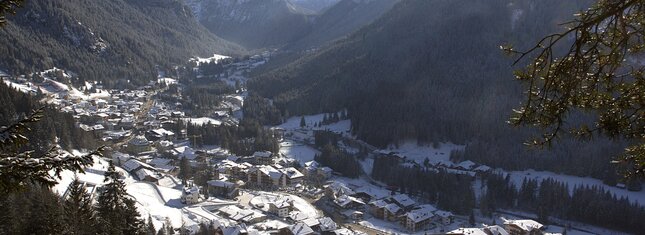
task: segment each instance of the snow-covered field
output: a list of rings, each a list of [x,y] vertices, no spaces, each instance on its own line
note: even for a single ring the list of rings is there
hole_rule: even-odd
[[[406,141],[397,148],[392,145],[391,147],[380,151],[385,152],[393,152],[406,157],[407,160],[411,160],[416,162],[422,164],[426,158],[428,159],[431,164],[443,163],[449,165],[453,164],[449,161],[450,156],[450,152],[454,150],[463,150],[465,146],[461,145],[457,145],[452,143],[439,143],[436,149],[431,144],[425,145],[418,145],[416,141]]]
[[[325,114],[320,114],[310,115],[304,116],[306,125],[306,129],[317,130],[327,130],[339,133],[346,133],[350,130],[351,124],[350,120],[342,120],[338,122],[327,125],[323,125],[319,127],[315,127],[316,124],[322,122]],[[277,126],[286,130],[292,130],[301,129],[300,124],[301,119],[301,116],[292,117],[282,124]]]
[[[126,191],[135,198],[139,210],[143,216],[150,215],[154,221],[155,227],[161,227],[167,217],[174,227],[182,227],[182,222],[188,225],[195,223],[189,220],[183,216],[181,209],[170,206],[168,204],[178,200],[181,195],[181,191],[174,189],[159,187],[159,192],[155,188],[156,186],[146,182],[137,182],[126,185]]]
[[[313,148],[303,144],[298,143],[293,141],[288,140],[280,143],[280,153],[286,157],[298,160],[301,164],[313,160],[315,155],[320,153],[319,151]]]
[[[192,123],[192,124],[201,126],[206,124],[217,125],[221,125],[221,121],[208,117],[201,117],[199,118],[185,118],[182,120]]]
[[[305,200],[297,196],[289,194],[283,193],[274,193],[260,191],[252,192],[254,196],[250,199],[249,204],[253,206],[268,212],[269,203],[280,199],[289,198],[293,203],[293,207],[297,210],[304,214],[309,218],[318,218],[322,217],[321,213],[311,204]]]
[[[219,55],[220,54],[215,54],[211,57],[201,58],[202,57],[197,57],[190,59],[190,61],[194,61],[199,65],[202,63],[207,63],[214,62],[216,63],[223,59],[230,58],[229,56]]]

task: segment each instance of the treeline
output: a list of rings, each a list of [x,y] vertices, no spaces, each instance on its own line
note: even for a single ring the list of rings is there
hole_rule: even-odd
[[[182,95],[186,98],[186,102],[183,102],[184,108],[190,110],[193,115],[201,116],[204,115],[210,115],[214,111],[213,107],[217,107],[221,104],[223,94],[230,94],[235,92],[234,88],[221,81],[210,81],[206,83],[200,83],[198,82],[187,85],[182,91]]]
[[[556,142],[551,150],[536,151],[528,150],[522,143],[537,133],[532,130],[511,128],[506,122],[511,113],[523,100],[522,89],[512,76],[512,60],[499,50],[499,45],[509,43],[519,48],[528,48],[542,36],[561,29],[556,23],[567,22],[575,11],[586,8],[589,1],[514,1],[512,5],[502,0],[480,1],[475,2],[464,0],[449,1],[427,0],[411,0],[401,2],[381,18],[342,40],[282,67],[258,75],[249,82],[249,88],[265,97],[271,98],[278,109],[295,116],[334,111],[347,108],[352,125],[352,131],[358,138],[378,147],[385,147],[413,139],[421,143],[450,142],[457,144],[468,144],[468,159],[491,166],[514,170],[535,168],[582,176],[602,177],[610,167],[610,159],[623,151],[622,144],[602,139],[589,143],[579,143],[572,141]]]
[[[157,234],[150,218],[146,221],[138,212],[134,200],[127,194],[124,183],[111,163],[105,174],[106,184],[99,188],[96,195],[96,204],[81,182],[76,179],[70,184],[65,196],[61,197],[53,192],[49,188],[38,185],[29,185],[24,191],[12,192],[0,196],[0,208],[4,212],[0,216],[0,231],[9,234],[138,234],[142,235]],[[159,229],[160,234],[173,234],[163,229]]]
[[[238,126],[232,126],[222,125],[216,126],[208,124],[202,125],[198,125],[188,124],[180,122],[176,124],[175,131],[180,130],[185,126],[187,127],[187,133],[190,140],[195,142],[194,146],[213,145],[218,145],[223,148],[228,149],[234,154],[242,156],[248,156],[257,151],[269,151],[277,154],[279,150],[279,143],[273,132],[269,129],[265,128],[256,120],[248,118],[244,118]]]
[[[361,174],[362,171],[361,166],[357,159],[357,156],[348,153],[344,151],[336,146],[331,144],[326,144],[322,149],[320,155],[316,154],[314,157],[314,160],[325,166],[329,167],[335,171],[341,173],[343,176],[351,178],[358,178]]]
[[[245,100],[242,108],[245,118],[249,118],[257,120],[260,124],[267,125],[277,125],[283,122],[283,118],[282,113],[276,108],[270,100],[259,96],[257,94],[251,93]]]
[[[602,187],[594,186],[575,186],[571,192],[568,185],[550,178],[545,179],[540,182],[534,179],[525,179],[518,190],[508,178],[498,174],[494,174],[484,178],[486,189],[480,199],[479,206],[483,214],[489,215],[497,209],[515,209],[535,213],[541,222],[548,223],[550,217],[581,222],[626,232],[639,233],[645,230],[645,207],[641,206],[635,202],[631,202],[625,197],[618,197]]]
[[[619,165],[609,163],[623,151],[627,144],[620,142],[614,142],[604,138],[600,138],[587,142],[580,142],[574,139],[561,139],[548,150],[528,148],[520,142],[531,137],[525,134],[523,140],[511,135],[499,136],[494,139],[473,141],[467,144],[464,151],[451,155],[452,160],[456,162],[470,160],[482,164],[503,168],[507,170],[519,170],[532,169],[540,171],[547,171],[600,179],[604,181],[609,185],[615,185],[619,177],[621,168]]]
[[[472,186],[471,188],[472,177],[465,175],[452,174],[442,170],[433,170],[423,167],[401,165],[401,159],[395,156],[384,155],[375,157],[372,173],[372,177],[391,186],[398,187],[401,192],[418,196],[425,199],[430,203],[437,204],[438,208],[451,211],[463,215],[469,215],[475,206],[475,196]]]
[[[92,149],[98,147],[98,143],[93,133],[84,131],[77,126],[72,114],[60,112],[57,108],[37,102],[43,96],[34,96],[20,92],[8,86],[4,83],[0,83],[0,102],[2,106],[0,109],[0,126],[7,126],[30,114],[36,109],[44,107],[44,116],[40,121],[30,125],[31,130],[25,135],[30,140],[25,149],[35,150],[38,153],[42,153],[48,149],[56,141],[64,149]]]

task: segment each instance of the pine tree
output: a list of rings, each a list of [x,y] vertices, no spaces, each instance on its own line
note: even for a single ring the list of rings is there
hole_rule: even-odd
[[[302,128],[306,127],[306,121],[303,115],[302,117],[301,115],[300,126]]]
[[[95,211],[92,205],[91,196],[76,177],[73,182],[69,185],[66,197],[63,203],[65,221],[70,230],[70,233],[77,234],[94,234],[98,232],[94,229],[97,225]]]
[[[101,226],[100,228],[102,233],[115,234],[141,234],[145,233],[144,226],[144,222],[139,218],[139,213],[137,212],[134,200],[130,198],[125,189],[125,185],[123,181],[121,181],[119,173],[116,172],[114,164],[110,160],[108,169],[105,174],[105,184],[98,195],[98,201],[96,210]]]
[[[148,222],[146,228],[147,232],[146,234],[150,235],[154,235],[156,234],[156,230],[153,223],[151,216],[149,214],[148,218]]]
[[[38,150],[22,151],[22,149],[31,141],[25,137],[26,132],[30,130],[29,126],[39,122],[44,117],[43,113],[43,109],[38,109],[30,115],[14,124],[0,127],[0,192],[6,193],[22,189],[26,184],[26,182],[38,183],[48,187],[57,184],[57,179],[64,170],[83,171],[83,167],[91,164],[94,156],[101,156],[102,148],[83,156],[76,156],[63,152],[57,145],[46,150]],[[44,133],[42,139],[33,141],[51,141],[46,135],[55,135],[56,131],[52,130]],[[37,151],[43,154],[36,154]],[[46,122],[46,124],[51,124],[51,122]]]
[[[187,180],[188,180],[191,178],[192,174],[192,166],[191,166],[189,161],[186,157],[182,157],[180,161],[178,177],[181,179],[183,184],[186,184]]]

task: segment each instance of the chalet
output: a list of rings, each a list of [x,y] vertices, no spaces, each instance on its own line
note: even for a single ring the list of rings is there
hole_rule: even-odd
[[[187,204],[194,204],[199,202],[199,189],[197,186],[193,186],[191,187],[184,187],[182,191],[182,194],[180,199],[182,203]]]
[[[398,194],[391,197],[390,201],[396,204],[401,208],[405,210],[409,210],[413,208],[415,204],[415,201],[405,194]]]
[[[175,135],[174,132],[167,130],[163,128],[157,128],[159,129],[154,129],[146,132],[146,137],[149,139],[154,141],[161,140],[171,141],[174,140]]]
[[[321,167],[317,169],[317,172],[318,176],[322,177],[323,179],[327,179],[331,177],[333,172],[333,170],[331,168],[327,167]]]
[[[488,235],[509,235],[509,234],[505,229],[500,226],[496,225],[491,225],[493,226],[486,226],[483,228],[481,229]]]
[[[152,142],[146,139],[146,137],[142,135],[137,135],[139,136],[136,136],[128,142],[127,150],[131,153],[137,154],[143,152],[150,151]]]
[[[228,160],[222,160],[218,165],[217,171],[220,173],[227,174],[231,179],[240,180],[247,180],[248,178],[247,174],[249,170],[249,169],[253,167],[254,166],[248,163],[241,163],[241,164]]]
[[[357,208],[362,207],[366,204],[361,200],[357,198],[351,196],[345,195],[341,195],[343,196],[336,197],[333,201],[336,206],[343,209]]]
[[[342,211],[342,215],[346,218],[352,220],[358,221],[359,220],[363,220],[364,216],[363,212],[356,210],[347,210],[343,212]]]
[[[404,210],[396,204],[394,203],[388,203],[384,208],[384,219],[386,219],[390,221],[395,221],[397,220],[399,216],[403,214]]]
[[[302,173],[303,173],[308,176],[315,176],[317,172],[319,165],[316,161],[308,161],[310,162],[305,162],[304,165]]]
[[[292,206],[293,201],[291,199],[287,198],[282,198],[275,201],[269,202],[269,212],[275,214],[281,218],[285,218],[289,216],[289,213],[293,205]]]
[[[208,193],[213,196],[215,197],[224,198],[234,198],[239,195],[239,190],[237,189],[238,185],[234,183],[226,181],[220,180],[211,180],[207,182],[208,184]]]
[[[457,164],[456,168],[462,170],[471,170],[475,168],[476,165],[477,164],[469,160],[461,162],[458,164]]]
[[[156,183],[161,178],[159,174],[155,171],[154,167],[140,161],[132,158],[123,163],[122,164],[123,169],[130,173],[134,175],[140,180],[152,182]]]
[[[369,212],[376,218],[381,219],[385,219],[385,207],[389,204],[384,200],[376,200],[378,201],[373,201],[369,203]]]
[[[287,167],[289,168],[285,168],[278,170],[284,174],[286,182],[286,185],[296,185],[302,183],[304,176],[302,173],[293,167]]]
[[[298,223],[284,228],[280,230],[279,234],[281,235],[285,234],[286,235],[310,235],[315,234],[314,230],[305,224],[303,223]]]
[[[144,181],[152,182],[153,183],[157,183],[161,177],[158,173],[149,169],[144,168],[140,168],[134,172],[138,179]]]
[[[273,163],[273,153],[272,153],[268,151],[264,151],[260,152],[256,152],[253,154],[253,158],[255,162],[255,164],[260,165],[272,165]]]
[[[337,224],[330,218],[328,217],[318,218],[319,223],[319,227],[321,232],[330,232],[337,229],[338,228]]]
[[[542,231],[545,227],[541,224],[533,220],[504,220],[505,230],[511,235],[535,235],[542,234]]]
[[[477,228],[459,228],[454,230],[453,230],[446,233],[448,235],[489,235],[482,230],[483,229]]]
[[[453,222],[454,216],[451,212],[444,211],[440,210],[438,210],[434,212],[435,216],[435,219],[439,224],[444,225],[449,225]]]
[[[276,187],[285,186],[286,180],[283,174],[272,166],[264,165],[259,166],[255,166],[250,169],[247,174],[247,181],[250,185],[254,185],[262,187]]]
[[[354,191],[348,187],[343,183],[339,182],[334,182],[332,183],[324,186],[325,190],[325,195],[333,199],[344,195],[352,196],[356,193]]]
[[[436,210],[437,209],[430,205],[423,205],[418,208],[412,210],[404,215],[404,219],[402,221],[404,225],[408,231],[413,232],[425,230],[430,228],[433,217]]]
[[[238,222],[249,223],[249,224],[254,223],[260,222],[266,219],[266,215],[258,211],[247,209],[242,209],[237,206],[233,205],[229,205],[227,206],[221,207],[217,210],[221,213],[220,214],[224,215],[230,219]]]
[[[172,172],[175,168],[175,166],[173,164],[173,160],[168,158],[152,158],[148,163],[152,166],[156,168],[158,170],[165,172]]]

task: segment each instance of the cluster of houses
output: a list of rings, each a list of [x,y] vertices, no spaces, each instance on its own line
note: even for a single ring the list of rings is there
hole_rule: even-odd
[[[504,227],[497,225],[485,225],[481,228],[461,228],[450,231],[445,234],[452,235],[540,235],[544,234],[545,226],[533,220],[522,219],[524,220],[504,220]]]
[[[273,190],[278,189],[303,187],[303,183],[306,178],[326,179],[331,177],[332,171],[329,167],[319,167],[318,163],[313,161],[305,163],[304,166],[299,169],[294,166],[292,161],[282,161],[271,152],[263,151],[261,152],[255,152],[252,156],[244,157],[231,156],[217,163],[215,167],[216,175],[213,180],[208,182],[208,187],[209,193],[213,196],[228,198],[233,198],[237,195],[236,191],[240,187],[260,189],[269,189]]]
[[[445,226],[449,225],[453,222],[454,216],[450,212],[439,210],[428,204],[419,205],[412,199],[404,194],[377,195],[364,190],[360,188],[356,190],[350,188],[342,183],[334,182],[326,186],[325,194],[340,213],[349,219],[356,220],[361,220],[363,216],[362,211],[367,211],[375,218],[387,221],[399,223],[410,232],[415,232],[434,228],[438,226]]]

